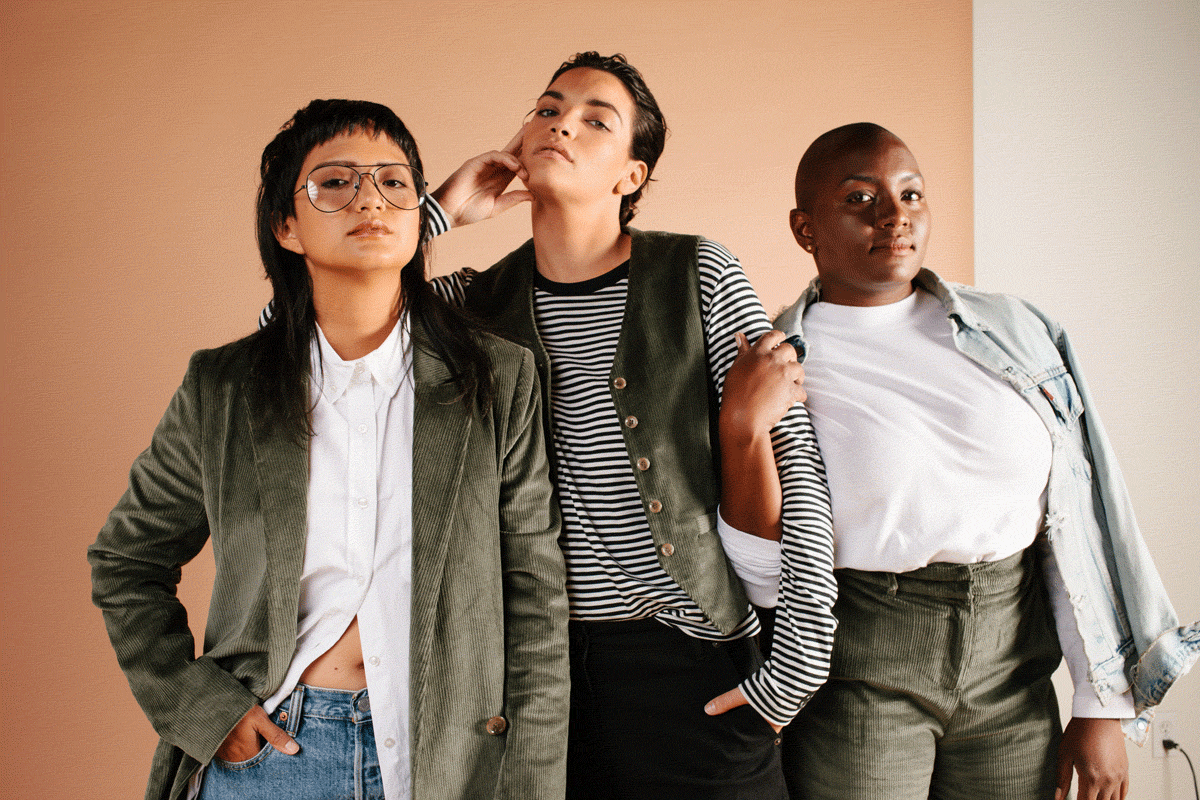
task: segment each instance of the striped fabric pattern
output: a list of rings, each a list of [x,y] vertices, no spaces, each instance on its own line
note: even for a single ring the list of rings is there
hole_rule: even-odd
[[[556,480],[563,509],[563,535],[572,617],[587,619],[633,619],[653,615],[695,637],[715,640],[724,638],[659,565],[609,391],[608,379],[624,310],[627,282],[623,275],[573,285],[574,294],[546,290],[547,282],[539,281],[534,300],[538,329],[552,363],[552,438],[558,463]],[[754,708],[776,724],[786,724],[825,680],[836,623],[831,612],[837,589],[833,579],[832,522],[822,463],[807,410],[797,404],[772,433],[784,496],[781,588],[772,656],[763,668],[741,685]],[[712,376],[719,393],[736,353],[735,331],[743,331],[752,342],[772,328],[739,262],[723,246],[705,239],[698,248],[702,313]],[[475,272],[466,270],[433,280],[434,288],[448,300],[460,304]],[[743,624],[733,633],[734,637],[757,632],[758,622],[749,609]]]

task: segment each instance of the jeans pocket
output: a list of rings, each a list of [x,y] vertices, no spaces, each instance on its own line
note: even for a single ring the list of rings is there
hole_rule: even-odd
[[[265,761],[275,749],[270,743],[266,743],[255,755],[246,760],[234,762],[225,761],[217,757],[212,758],[211,765],[221,769],[233,771],[249,769],[257,766]]]

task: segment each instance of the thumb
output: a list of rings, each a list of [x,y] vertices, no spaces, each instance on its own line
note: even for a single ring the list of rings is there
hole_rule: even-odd
[[[737,355],[741,355],[750,349],[749,343],[745,334],[739,331],[734,334],[737,345]],[[746,702],[743,697],[742,702]]]
[[[706,714],[714,716],[725,713],[748,702],[740,688],[735,687],[710,701],[706,704],[705,709]],[[739,332],[738,336],[742,336]]]
[[[253,726],[257,733],[276,750],[284,754],[293,755],[299,752],[300,746],[286,731],[276,725],[264,714],[262,718],[254,719]]]
[[[497,215],[510,209],[523,202],[532,202],[532,196],[530,192],[525,190],[515,190],[506,193],[498,197],[495,201],[494,206],[494,210]]]
[[[1056,770],[1057,775],[1056,782],[1055,800],[1066,800],[1071,786],[1073,774],[1073,762],[1071,758],[1067,757],[1060,753]]]

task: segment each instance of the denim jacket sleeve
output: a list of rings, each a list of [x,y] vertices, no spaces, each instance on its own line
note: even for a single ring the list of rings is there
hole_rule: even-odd
[[[1091,681],[1102,699],[1132,687],[1138,718],[1128,723],[1127,732],[1134,741],[1143,741],[1148,729],[1149,709],[1158,704],[1174,681],[1188,670],[1200,656],[1200,622],[1181,627],[1139,529],[1121,471],[1065,331],[1027,302],[1024,306],[1044,324],[1067,370],[1062,388],[1073,396],[1055,399],[1064,407],[1077,406],[1082,422],[1068,456],[1075,489],[1064,493],[1070,504],[1056,503],[1049,509],[1046,524],[1050,548],[1064,578],[1088,656]],[[1071,520],[1072,513],[1081,513],[1084,519]],[[1052,481],[1063,479],[1052,474]]]

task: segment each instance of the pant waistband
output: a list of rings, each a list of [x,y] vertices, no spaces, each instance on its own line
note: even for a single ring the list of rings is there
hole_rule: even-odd
[[[995,561],[966,564],[937,563],[915,570],[900,573],[867,571],[846,568],[835,570],[838,582],[848,581],[885,590],[891,594],[906,593],[948,599],[980,598],[1006,595],[1020,589],[1033,573],[1034,557],[1033,548],[1027,548],[1008,557]]]
[[[296,718],[300,716],[351,720],[357,724],[370,722],[372,718],[369,694],[366,688],[357,691],[333,689],[298,684],[288,699],[283,702],[279,708],[288,712],[290,718]]]

